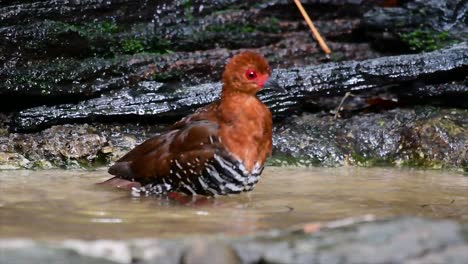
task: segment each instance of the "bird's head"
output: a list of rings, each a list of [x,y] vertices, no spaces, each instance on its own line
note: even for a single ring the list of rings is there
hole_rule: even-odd
[[[233,57],[228,63],[223,74],[223,92],[240,92],[254,95],[263,88],[271,74],[271,69],[268,63],[264,57],[257,53],[249,51],[245,51]]]

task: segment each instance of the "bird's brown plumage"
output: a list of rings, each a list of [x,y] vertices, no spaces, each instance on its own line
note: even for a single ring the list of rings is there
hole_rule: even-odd
[[[109,172],[119,178],[140,183],[143,187],[135,190],[140,193],[153,194],[164,193],[170,191],[179,191],[191,194],[200,194],[211,195],[233,193],[251,190],[258,180],[264,164],[272,149],[272,116],[268,108],[257,98],[256,94],[263,86],[271,74],[271,70],[266,60],[259,54],[246,51],[232,58],[227,65],[223,74],[223,88],[220,100],[197,110],[176,123],[165,132],[144,142],[132,150],[110,167]]]

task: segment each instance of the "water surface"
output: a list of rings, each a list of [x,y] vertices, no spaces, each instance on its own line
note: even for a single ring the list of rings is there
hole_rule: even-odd
[[[94,184],[109,178],[105,170],[89,171],[78,170],[0,171],[0,238],[10,237],[44,239],[50,240],[71,238],[88,239],[124,239],[148,237],[158,237],[171,238],[189,235],[226,233],[235,235],[273,228],[283,228],[307,222],[333,220],[367,214],[372,214],[379,218],[404,215],[425,216],[437,218],[449,218],[468,223],[468,178],[460,174],[448,172],[382,168],[357,168],[353,167],[331,168],[282,168],[270,167],[264,170],[263,177],[254,192],[224,197],[193,199],[186,197],[175,199],[156,197],[132,197],[129,192]]]

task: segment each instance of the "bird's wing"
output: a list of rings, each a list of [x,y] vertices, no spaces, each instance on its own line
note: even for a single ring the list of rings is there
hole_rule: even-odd
[[[212,160],[214,154],[222,148],[219,141],[219,127],[216,122],[205,120],[196,121],[192,121],[179,124],[176,129],[168,131],[156,137],[150,139],[133,149],[109,168],[109,173],[115,175],[120,178],[139,182],[143,184],[154,182],[162,177],[166,177],[180,170],[179,176],[184,174],[190,177],[199,173],[203,170],[205,162]]]
[[[197,109],[195,112],[183,118],[182,119],[171,126],[171,129],[175,129],[183,127],[187,125],[191,122],[196,121],[207,120],[211,121],[216,122],[218,118],[217,114],[218,114],[219,101],[217,101],[213,103]]]

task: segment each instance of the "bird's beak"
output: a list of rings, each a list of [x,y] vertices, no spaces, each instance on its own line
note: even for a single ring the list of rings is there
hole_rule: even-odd
[[[269,89],[274,91],[283,92],[287,92],[287,90],[280,86],[276,80],[271,78],[270,78],[265,82],[264,87],[264,89]]]

